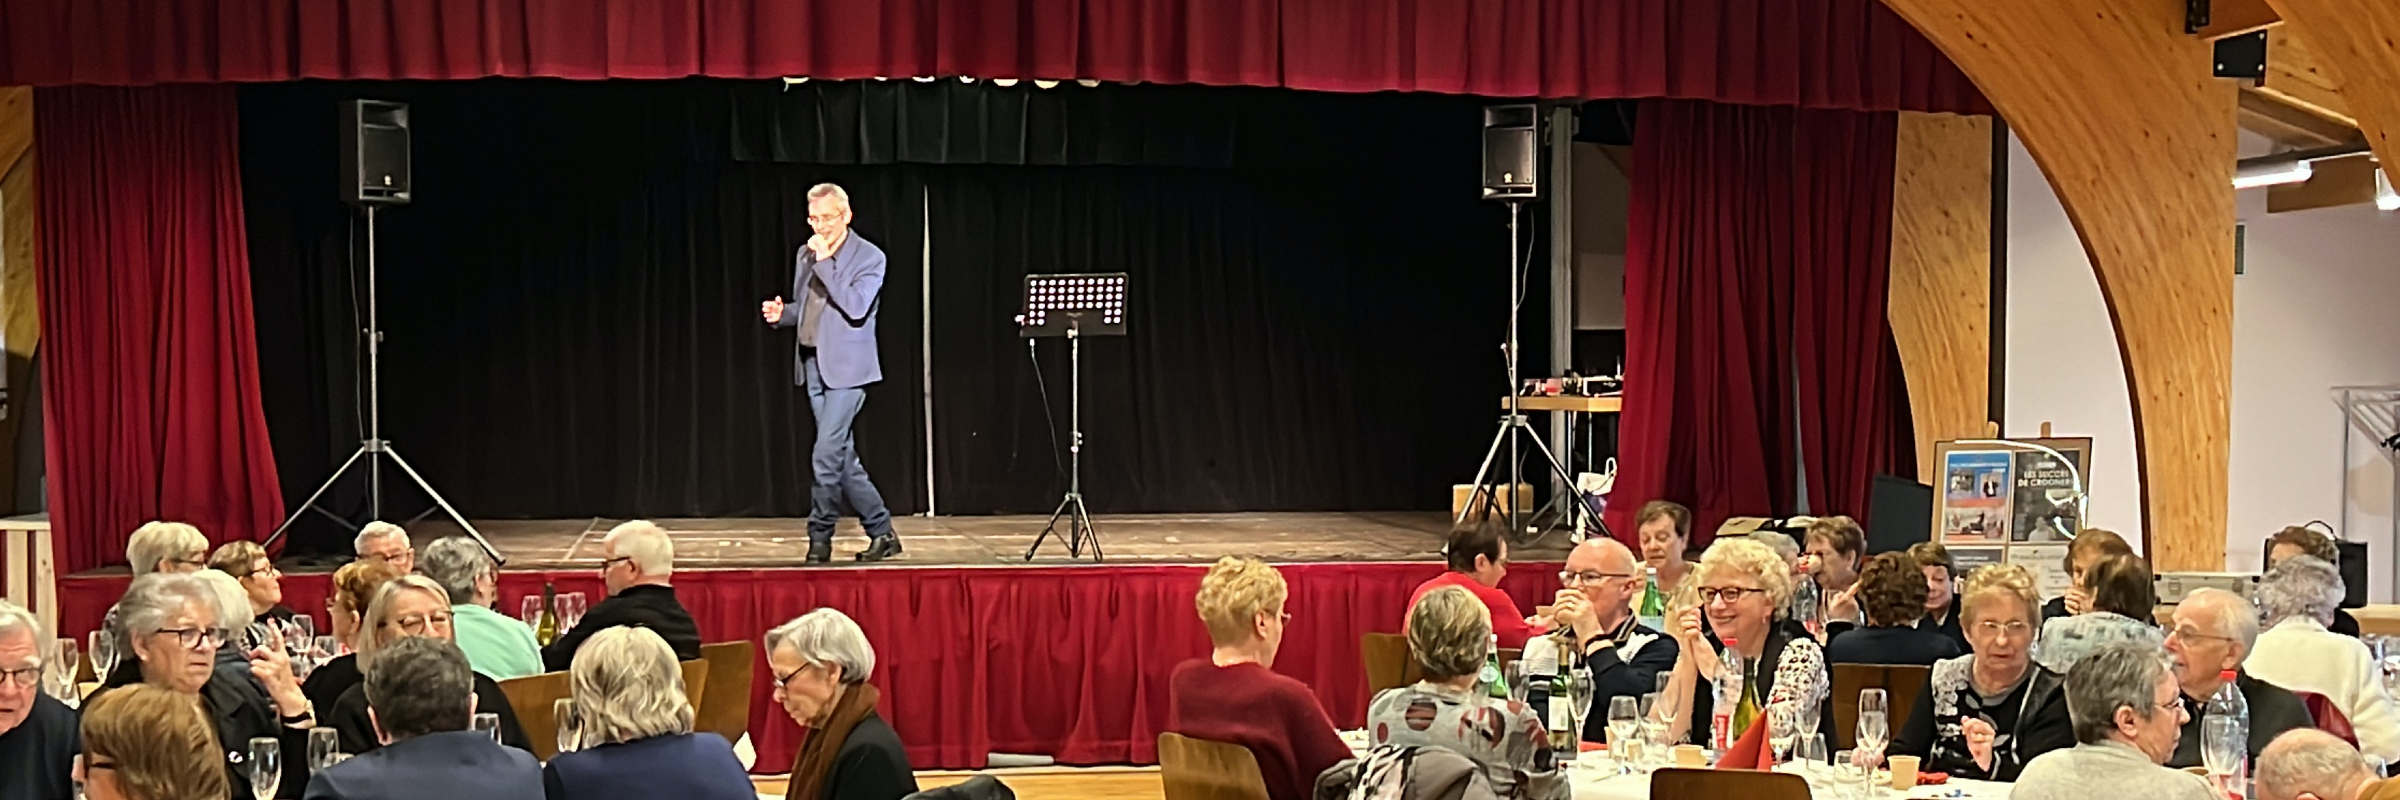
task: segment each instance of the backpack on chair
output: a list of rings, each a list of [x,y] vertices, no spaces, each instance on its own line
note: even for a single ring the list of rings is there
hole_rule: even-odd
[[[1326,770],[1317,780],[1314,800],[1499,800],[1476,763],[1455,751],[1435,746],[1386,746],[1375,748],[1362,758],[1346,760]]]

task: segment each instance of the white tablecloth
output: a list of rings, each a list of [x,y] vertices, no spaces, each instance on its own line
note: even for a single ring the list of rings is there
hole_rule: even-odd
[[[1572,783],[1574,800],[1648,800],[1650,793],[1650,777],[1646,775],[1627,775],[1604,777],[1611,774],[1610,770],[1575,767]],[[1909,800],[2005,800],[2013,784],[1953,778],[1943,785],[1919,786],[1904,795]],[[1898,799],[1899,794],[1887,792],[1879,796]]]

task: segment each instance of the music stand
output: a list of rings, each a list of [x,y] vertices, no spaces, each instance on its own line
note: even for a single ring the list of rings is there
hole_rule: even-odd
[[[1086,336],[1124,336],[1127,273],[1087,273],[1079,274],[1035,274],[1025,276],[1024,311],[1018,318],[1022,338],[1068,338],[1070,350],[1070,480],[1065,496],[1040,534],[1028,549],[1024,558],[1030,562],[1045,539],[1057,533],[1067,546],[1070,559],[1079,558],[1087,543],[1095,563],[1103,559],[1100,541],[1080,490],[1080,452],[1083,436],[1080,427],[1080,339]],[[1057,530],[1062,518],[1068,522],[1063,535]]]

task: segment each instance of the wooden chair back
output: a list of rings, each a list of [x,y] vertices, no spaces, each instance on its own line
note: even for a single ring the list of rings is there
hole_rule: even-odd
[[[557,722],[555,718],[555,700],[571,698],[571,673],[561,671],[501,681],[498,685],[514,711],[532,747],[533,754],[540,760],[546,761],[557,754]]]
[[[680,672],[684,683],[687,700],[695,711],[695,719],[707,693],[709,674],[708,665],[705,660],[697,659],[680,662]]]
[[[1723,800],[1728,797],[1745,800],[1810,800],[1811,795],[1806,781],[1799,775],[1755,770],[1666,768],[1653,772],[1649,798],[1653,800]]]
[[[1170,732],[1160,734],[1158,746],[1164,800],[1270,800],[1261,769],[1254,754],[1246,748],[1235,744],[1188,738]]]
[[[707,683],[712,689],[702,700],[695,702],[697,730],[715,733],[727,739],[728,743],[737,743],[746,733],[750,720],[750,700],[754,687],[756,647],[751,640],[740,640],[701,645],[702,660],[708,663]]]
[[[1860,692],[1866,689],[1882,689],[1886,691],[1888,710],[1887,720],[1889,732],[1895,733],[1906,723],[1915,703],[1929,682],[1930,666],[1912,665],[1832,664],[1831,673],[1834,730],[1830,747],[1836,751],[1854,747]]]
[[[1409,685],[1421,679],[1421,671],[1416,664],[1404,634],[1368,632],[1361,636],[1361,657],[1368,684],[1368,698],[1370,699],[1385,690]]]

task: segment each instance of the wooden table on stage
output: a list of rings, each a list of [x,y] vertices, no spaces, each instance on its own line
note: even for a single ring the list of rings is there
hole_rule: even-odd
[[[1555,396],[1530,396],[1517,398],[1518,408],[1523,411],[1560,411],[1578,413],[1596,413],[1609,414],[1620,413],[1622,409],[1622,397],[1617,395],[1599,396],[1581,396],[1559,395]],[[1503,411],[1509,408],[1510,398],[1504,396],[1500,401],[1500,406]]]

